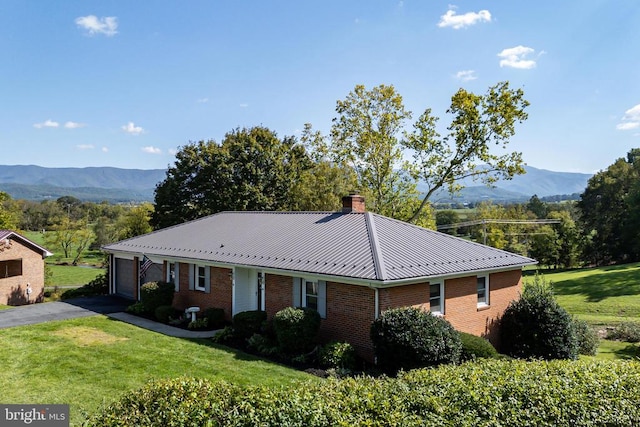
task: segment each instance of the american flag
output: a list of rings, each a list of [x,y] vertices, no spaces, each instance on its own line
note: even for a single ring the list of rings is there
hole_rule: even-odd
[[[145,278],[146,273],[151,266],[153,265],[153,263],[145,254],[144,256],[141,265],[140,264],[139,275],[141,280]]]

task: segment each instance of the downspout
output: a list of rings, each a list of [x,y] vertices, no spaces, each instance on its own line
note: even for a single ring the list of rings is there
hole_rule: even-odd
[[[379,289],[377,288],[373,288],[374,290],[374,319],[376,319],[376,321],[379,317]]]

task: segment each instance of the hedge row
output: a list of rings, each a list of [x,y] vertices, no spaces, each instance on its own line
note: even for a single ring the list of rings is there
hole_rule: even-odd
[[[291,388],[241,387],[227,383],[185,378],[155,382],[127,395],[89,420],[88,425],[103,426],[173,426],[194,425],[227,426],[512,426],[640,426],[640,362],[553,361],[549,362],[501,361],[489,359],[457,366],[450,365],[401,373],[397,378],[379,378],[363,377],[298,384],[293,393]]]

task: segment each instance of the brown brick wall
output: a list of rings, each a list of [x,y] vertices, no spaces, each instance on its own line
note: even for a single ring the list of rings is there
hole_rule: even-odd
[[[429,283],[421,283],[412,285],[398,286],[379,290],[379,303],[381,312],[391,308],[407,306],[412,306],[424,309],[429,311]]]
[[[361,356],[369,360],[373,360],[373,350],[370,338],[370,327],[375,317],[375,294],[374,290],[363,286],[349,285],[333,282],[327,282],[327,314],[321,325],[320,338],[323,341],[337,340],[350,342]]]
[[[521,288],[521,270],[506,271],[489,275],[489,305],[485,307],[477,307],[477,299],[476,276],[453,279],[445,281],[445,317],[457,330],[488,338],[495,345],[499,345],[497,338],[497,322],[511,301],[517,299]]]
[[[293,277],[271,274],[266,274],[265,293],[265,310],[270,318],[279,311],[287,307],[293,306]]]
[[[28,246],[24,245],[19,241],[15,239],[11,241],[11,246],[3,249],[0,253],[0,261],[15,260],[22,259],[22,274],[17,276],[9,277],[5,277],[5,271],[0,272],[0,304],[11,305],[19,305],[42,301],[44,292],[44,261],[41,254],[33,250]],[[28,282],[32,291],[27,300],[26,287]]]
[[[232,269],[216,267],[210,267],[210,278],[211,292],[207,293],[203,291],[189,289],[189,271],[191,264],[179,263],[179,292],[175,294],[173,302],[174,307],[183,311],[186,307],[196,306],[200,307],[202,311],[212,307],[224,309],[226,320],[231,320],[232,306]]]

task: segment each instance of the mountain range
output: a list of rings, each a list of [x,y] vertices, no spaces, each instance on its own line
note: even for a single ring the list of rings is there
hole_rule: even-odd
[[[155,185],[166,178],[166,169],[125,169],[109,167],[63,168],[49,168],[32,165],[0,165],[0,190],[5,192],[15,199],[39,200],[54,199],[64,196],[72,196],[85,201],[134,202],[153,201]],[[441,192],[432,199],[437,202],[460,202],[464,203],[491,200],[498,202],[518,202],[527,200],[534,194],[540,197],[563,195],[583,192],[591,175],[582,173],[557,172],[525,166],[527,173],[516,177],[509,181],[500,181],[492,188],[475,184],[471,181],[463,182],[467,187],[453,198],[447,192]],[[419,185],[419,189],[425,188]]]

